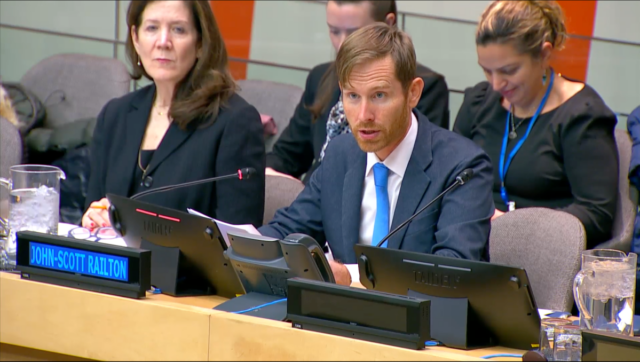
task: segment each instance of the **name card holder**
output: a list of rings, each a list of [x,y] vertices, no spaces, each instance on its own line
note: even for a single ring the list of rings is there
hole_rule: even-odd
[[[421,299],[322,282],[298,278],[288,279],[287,320],[291,320],[293,328],[303,329],[417,350],[425,348],[425,342],[431,339],[430,333],[431,307],[430,301]]]
[[[94,242],[28,231],[17,232],[17,269],[21,274],[21,278],[57,285],[132,298],[142,298],[150,288],[151,258],[151,252],[146,250],[110,245]]]

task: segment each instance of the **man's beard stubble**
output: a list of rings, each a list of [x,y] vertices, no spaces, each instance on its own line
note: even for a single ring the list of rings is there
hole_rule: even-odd
[[[397,118],[386,128],[381,127],[382,125],[378,124],[374,124],[373,127],[359,127],[359,124],[352,128],[352,132],[359,146],[366,153],[377,152],[381,150],[404,137],[410,125],[409,114],[406,104],[402,108],[401,115]],[[371,141],[360,139],[359,130],[378,129],[380,132],[376,140]]]

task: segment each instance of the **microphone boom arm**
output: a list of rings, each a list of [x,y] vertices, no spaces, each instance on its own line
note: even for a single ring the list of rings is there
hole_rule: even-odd
[[[130,197],[131,200],[137,199],[144,196],[160,192],[168,191],[170,190],[202,184],[212,182],[212,179],[202,179],[204,180],[199,180],[185,183],[176,185],[170,185],[144,191],[141,192]],[[218,177],[213,181],[219,181],[227,179],[239,179],[237,178],[243,179],[237,174],[232,174]]]
[[[443,191],[430,202],[418,211],[411,217],[402,223],[381,240],[376,246],[379,247],[392,236],[409,223],[417,216],[421,214],[425,210],[437,201],[443,196],[447,193],[460,186],[467,182],[471,176],[467,177],[465,176],[458,176],[453,184]],[[473,174],[471,171],[471,175]]]

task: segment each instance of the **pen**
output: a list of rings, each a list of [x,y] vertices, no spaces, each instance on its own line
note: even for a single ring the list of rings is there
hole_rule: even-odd
[[[90,208],[94,209],[98,209],[107,210],[107,206],[101,205],[93,205],[95,206],[90,206]]]

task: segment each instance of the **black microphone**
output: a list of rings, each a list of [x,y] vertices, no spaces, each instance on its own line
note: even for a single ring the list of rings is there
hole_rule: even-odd
[[[140,192],[130,197],[130,199],[134,200],[144,196],[160,192],[163,192],[185,187],[193,186],[205,183],[214,182],[229,179],[234,179],[245,180],[250,178],[256,171],[253,167],[246,168],[240,169],[235,173],[223,176],[215,177],[194,181],[160,187],[153,189]]]
[[[455,182],[442,192],[426,205],[419,210],[409,218],[393,230],[382,239],[376,246],[379,247],[392,236],[402,228],[411,222],[412,220],[429,207],[444,196],[445,194],[469,181],[474,175],[474,171],[471,169],[465,169],[456,177]]]

